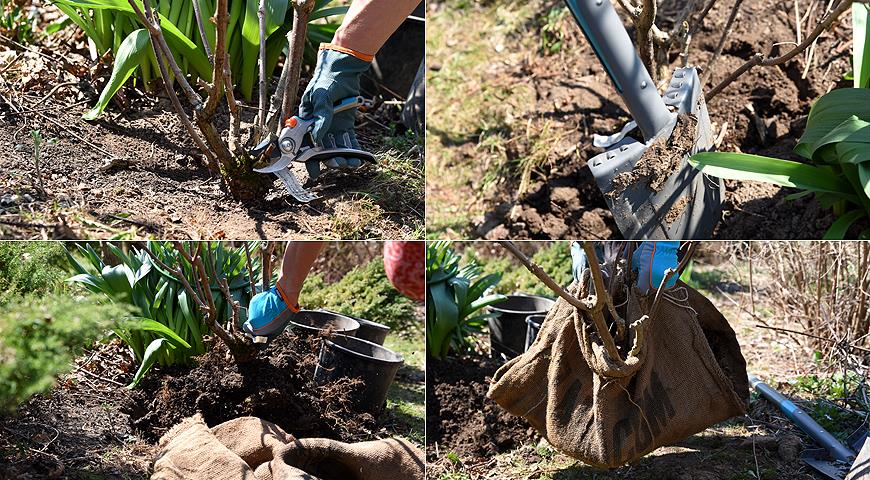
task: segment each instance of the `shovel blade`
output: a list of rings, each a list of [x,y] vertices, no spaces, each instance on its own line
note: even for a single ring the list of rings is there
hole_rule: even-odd
[[[675,109],[674,118],[670,125],[655,137],[644,144],[627,136],[606,152],[590,159],[589,166],[621,232],[626,239],[702,239],[710,237],[721,216],[724,187],[722,180],[701,173],[688,164],[687,158],[694,153],[713,149],[712,129],[696,68],[690,67],[676,70],[663,97],[664,102]],[[696,121],[694,140],[690,149],[682,153],[678,164],[656,191],[650,186],[651,179],[640,179],[622,187],[615,181],[619,175],[632,172],[643,155],[654,143],[670,138],[674,131],[679,113],[691,115]]]
[[[804,451],[801,455],[801,459],[809,466],[826,477],[832,480],[843,480],[849,470],[850,466],[844,462],[835,460],[831,458],[827,450],[822,449],[809,449]]]

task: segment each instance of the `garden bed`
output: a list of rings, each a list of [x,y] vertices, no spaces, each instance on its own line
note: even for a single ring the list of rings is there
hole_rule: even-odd
[[[620,130],[630,117],[573,18],[560,2],[538,1],[523,7],[474,4],[456,7],[456,2],[430,3],[430,20],[435,25],[429,38],[430,139],[428,156],[432,173],[427,188],[431,215],[430,234],[462,237],[507,238],[618,238],[622,237],[585,162],[601,151],[592,146],[592,134],[610,134]],[[724,133],[717,149],[800,160],[792,151],[802,133],[812,101],[831,89],[851,85],[842,78],[850,69],[851,18],[847,14],[818,40],[806,79],[803,54],[780,67],[755,67],[707,104],[716,135]],[[712,235],[716,238],[800,239],[821,237],[834,220],[833,214],[810,196],[791,201],[785,198],[798,190],[759,183],[728,180],[726,186],[723,218]],[[705,87],[705,92],[766,45],[781,42],[773,51],[783,53],[796,38],[793,5],[772,0],[745,3]],[[691,64],[706,66],[718,42],[732,3],[716,3],[688,50]],[[522,191],[522,170],[530,165],[529,187]],[[459,30],[467,37],[462,45],[455,45],[451,39]],[[675,2],[661,2],[662,16],[675,9]],[[864,220],[849,231],[852,237],[868,226]],[[555,45],[553,54],[542,54],[542,45]]]
[[[163,238],[411,238],[423,235],[423,140],[405,131],[399,106],[383,104],[365,114],[356,131],[362,147],[375,154],[380,163],[351,172],[327,171],[318,181],[307,185],[323,198],[306,205],[295,201],[273,174],[256,174],[272,186],[266,197],[246,202],[235,201],[208,168],[203,157],[182,126],[162,88],[146,95],[140,87],[123,89],[99,120],[87,122],[80,117],[94,104],[111,72],[111,58],[91,63],[82,34],[72,26],[40,39],[27,50],[6,41],[0,42],[0,145],[4,174],[0,179],[0,236],[16,238],[137,238],[149,236]],[[36,173],[36,151],[31,132],[37,130],[44,141],[40,150],[41,184]],[[252,103],[245,103],[241,111],[243,133],[256,113]],[[302,182],[308,179],[303,164],[292,166]],[[43,16],[58,15],[51,7],[45,7]],[[311,75],[307,71],[303,76],[300,93]],[[223,133],[228,126],[217,125]]]

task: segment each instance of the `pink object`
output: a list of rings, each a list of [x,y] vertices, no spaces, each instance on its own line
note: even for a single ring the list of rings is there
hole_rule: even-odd
[[[386,241],[384,245],[384,264],[386,275],[394,287],[402,294],[416,301],[423,301],[425,293],[425,241]]]

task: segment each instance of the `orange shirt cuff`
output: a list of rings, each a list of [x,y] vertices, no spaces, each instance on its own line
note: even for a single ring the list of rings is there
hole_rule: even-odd
[[[292,312],[297,313],[300,311],[300,307],[298,303],[291,305],[287,299],[287,295],[283,291],[280,286],[281,285],[276,284],[276,289],[280,296],[287,306]]]
[[[331,43],[321,43],[319,50],[332,50],[341,52],[355,57],[356,58],[366,62],[372,62],[374,58],[374,54],[368,54],[364,53],[345,47]]]

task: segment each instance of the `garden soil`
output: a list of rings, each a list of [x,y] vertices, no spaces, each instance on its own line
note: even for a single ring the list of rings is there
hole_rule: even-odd
[[[494,56],[491,64],[481,66],[496,84],[515,85],[526,84],[535,90],[534,101],[526,111],[513,112],[517,118],[545,119],[552,122],[551,128],[563,133],[544,164],[533,172],[529,191],[517,197],[516,180],[505,182],[493,195],[459,199],[466,209],[489,212],[474,223],[472,234],[486,238],[546,239],[551,238],[617,238],[621,236],[585,161],[601,152],[590,144],[594,133],[608,134],[618,131],[631,118],[570,14],[558,22],[563,48],[551,57],[535,51],[522,55]],[[832,30],[820,36],[807,78],[802,78],[805,62],[803,54],[780,67],[756,67],[707,103],[715,135],[725,132],[718,149],[800,160],[792,151],[802,133],[812,101],[833,88],[850,85],[841,78],[850,68],[851,21],[845,15]],[[716,239],[797,239],[820,238],[833,221],[831,213],[810,197],[787,201],[786,197],[797,190],[752,182],[725,181],[726,189],[723,218],[713,234]],[[756,49],[769,48],[774,42],[772,53],[783,53],[796,39],[792,3],[771,0],[743,3],[741,12],[706,85],[705,92],[752,56]],[[704,68],[713,53],[733,2],[717,2],[690,47],[690,62]],[[461,157],[456,168],[475,168],[477,152],[472,143],[456,145]],[[868,227],[866,222],[852,227],[850,236]],[[443,197],[438,185],[429,185],[430,194]],[[553,4],[538,2],[542,17]],[[674,10],[672,2],[663,2],[660,11]],[[514,49],[508,37],[503,48],[509,52]],[[517,134],[516,142],[530,141]],[[509,149],[513,151],[528,151],[528,147]],[[679,60],[674,56],[671,66],[678,66]],[[472,184],[469,192],[481,191]]]
[[[538,436],[535,431],[524,419],[510,415],[486,397],[490,380],[501,363],[485,357],[464,357],[444,361],[428,360],[427,365],[427,459],[432,462],[447,452],[453,452],[463,459],[482,460],[502,452],[508,451],[535,440]]]
[[[338,393],[354,387],[349,380],[318,386],[311,381],[316,363],[317,339],[300,339],[287,335],[277,339],[250,364],[236,366],[222,346],[201,357],[192,367],[154,368],[134,391],[126,388],[137,368],[136,362],[118,341],[100,346],[78,361],[76,370],[60,379],[57,386],[47,394],[36,396],[21,406],[15,418],[0,418],[0,452],[4,453],[0,467],[0,479],[61,478],[144,478],[149,473],[157,439],[184,418],[200,412],[211,426],[239,416],[252,415],[277,424],[296,437],[318,437],[350,442],[370,440],[394,434],[385,430],[372,431],[377,426],[371,415],[353,412]]]

